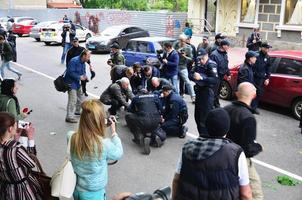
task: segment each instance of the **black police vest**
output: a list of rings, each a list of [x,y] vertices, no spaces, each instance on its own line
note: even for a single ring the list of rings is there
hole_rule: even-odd
[[[233,143],[226,144],[219,150],[207,159],[199,161],[193,161],[186,159],[185,155],[182,156],[182,166],[180,176],[179,185],[177,190],[176,199],[179,200],[239,200],[240,198],[239,188],[238,165],[238,160],[242,150],[239,146]]]
[[[160,117],[159,109],[158,108],[155,102],[155,95],[151,94],[147,94],[149,95],[140,95],[138,98],[138,100],[135,105],[135,110],[137,114],[137,115],[145,117]]]

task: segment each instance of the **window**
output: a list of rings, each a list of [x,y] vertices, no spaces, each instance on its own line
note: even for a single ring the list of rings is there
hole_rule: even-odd
[[[241,0],[241,5],[240,22],[243,23],[250,23],[254,24],[255,23],[256,15],[256,11],[257,11],[256,7],[257,3],[256,0]]]
[[[132,30],[132,32],[139,32],[144,31],[142,29],[135,27],[133,27]]]
[[[137,45],[137,51],[143,53],[152,53],[152,50],[150,44],[147,42],[138,42]]]
[[[128,51],[136,51],[136,41],[130,41],[127,46],[126,49]]]
[[[292,75],[295,76],[301,76],[302,65],[302,61],[300,61],[292,59],[282,58],[280,61],[276,71],[276,74]]]
[[[284,16],[284,24],[293,25],[302,25],[302,0],[286,0]]]

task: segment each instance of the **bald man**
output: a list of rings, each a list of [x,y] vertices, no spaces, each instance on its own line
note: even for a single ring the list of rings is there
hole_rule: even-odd
[[[239,85],[236,94],[238,100],[229,105],[224,108],[229,114],[231,120],[230,124],[230,129],[227,135],[227,137],[237,144],[241,146],[244,151],[247,158],[248,169],[249,173],[250,184],[252,189],[253,200],[262,200],[263,198],[262,186],[260,178],[251,159],[262,151],[262,146],[256,142],[256,129],[257,131],[256,119],[253,114],[253,110],[250,106],[252,101],[256,96],[256,89],[254,85],[248,82],[244,82]]]

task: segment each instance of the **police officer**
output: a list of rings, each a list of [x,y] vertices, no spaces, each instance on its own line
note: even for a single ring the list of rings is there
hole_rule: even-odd
[[[213,51],[217,50],[220,46],[221,41],[225,39],[227,37],[225,36],[221,33],[217,33],[215,36],[215,41],[211,48],[210,52],[212,53]]]
[[[259,47],[261,46],[262,40],[259,32],[259,28],[255,28],[253,31],[253,33],[249,36],[251,37],[248,37],[246,46],[248,49],[249,50],[255,51],[259,51]]]
[[[158,127],[161,120],[160,114],[161,112],[161,105],[159,100],[158,95],[152,94],[148,94],[147,89],[140,89],[138,95],[134,97],[128,109],[130,113],[126,114],[125,119],[129,128],[134,136],[133,142],[138,143],[136,144],[144,145],[144,153],[149,154],[150,152],[150,142],[154,143],[155,141],[160,146],[162,142],[160,136],[154,136],[151,142],[151,133]]]
[[[220,107],[219,99],[219,95],[222,81],[223,81],[225,75],[227,75],[229,80],[231,79],[230,75],[230,71],[228,67],[229,60],[228,59],[228,55],[227,53],[229,49],[230,43],[228,40],[225,39],[220,42],[220,46],[216,50],[212,52],[210,56],[211,60],[212,60],[217,63],[217,67],[218,79],[214,92],[215,96],[214,101],[214,107],[216,108]]]
[[[162,117],[161,122],[162,123],[161,127],[167,134],[168,135],[178,135],[179,138],[184,138],[186,135],[187,130],[188,132],[188,128],[184,125],[188,117],[187,106],[185,102],[181,97],[181,96],[171,90],[174,88],[170,86],[172,85],[166,85],[161,89],[163,90],[164,104],[164,108]]]
[[[253,101],[251,105],[253,109],[256,114],[259,114],[259,111],[257,109],[259,102],[259,100],[264,91],[264,86],[266,86],[269,84],[269,80],[271,72],[271,65],[270,58],[268,54],[269,50],[269,49],[273,47],[266,42],[261,43],[261,48],[259,52],[259,57],[258,55],[257,60],[253,69],[254,73],[254,77],[255,85],[257,89],[257,95],[255,99]]]
[[[257,59],[258,53],[257,53],[254,51],[248,51],[245,55],[245,60],[243,65],[241,65],[239,71],[238,70],[237,82],[238,86],[240,83],[246,82],[253,83],[251,84],[255,85],[254,76],[253,68],[255,65]]]
[[[202,135],[208,134],[205,124],[206,119],[208,114],[213,107],[214,101],[214,87],[217,82],[218,75],[217,74],[217,65],[214,61],[210,60],[207,51],[202,48],[198,52],[198,56],[199,64],[191,70],[190,75],[190,79],[196,83],[194,87],[196,94],[195,112],[194,114],[197,127],[199,134]]]
[[[125,59],[121,52],[120,51],[120,47],[117,43],[113,43],[115,44],[112,44],[110,48],[111,48],[110,53],[110,59],[108,59],[107,64],[111,66],[112,67],[116,65],[125,65]]]

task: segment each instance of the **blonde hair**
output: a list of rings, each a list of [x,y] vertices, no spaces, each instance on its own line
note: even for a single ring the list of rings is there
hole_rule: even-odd
[[[102,148],[102,139],[105,135],[105,114],[103,104],[98,100],[88,100],[81,103],[82,111],[79,124],[78,131],[72,136],[70,145],[71,153],[76,155],[81,161],[87,156],[91,158],[95,155],[101,156]]]

